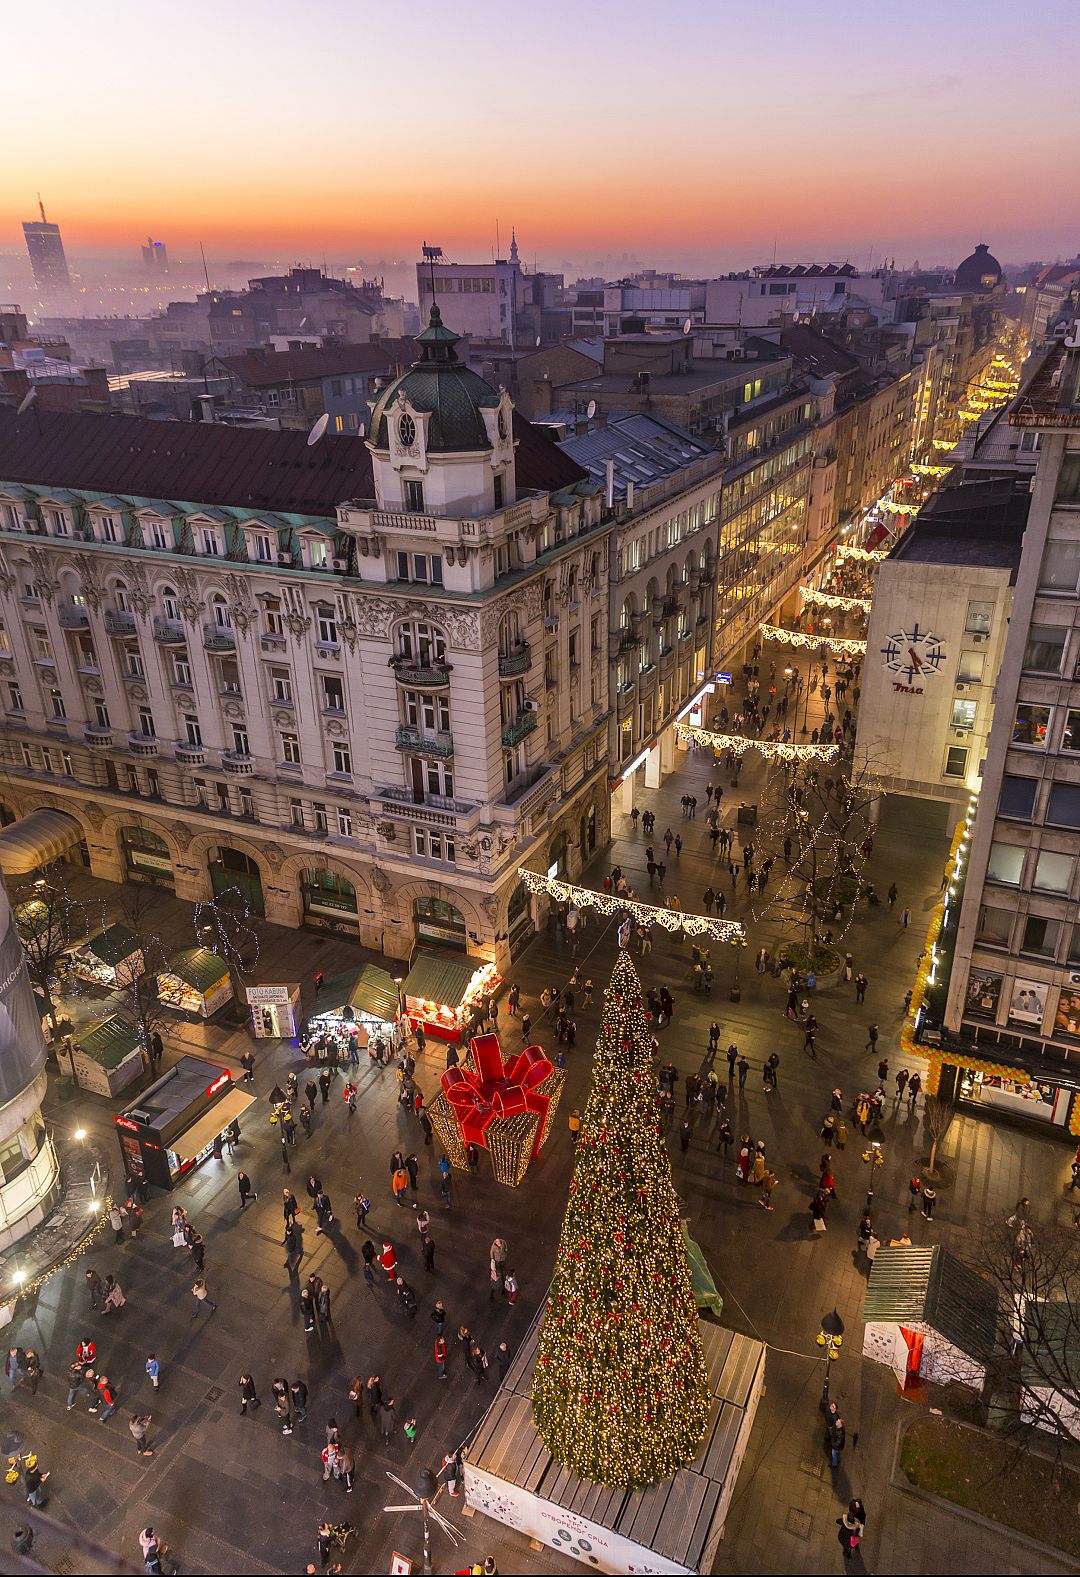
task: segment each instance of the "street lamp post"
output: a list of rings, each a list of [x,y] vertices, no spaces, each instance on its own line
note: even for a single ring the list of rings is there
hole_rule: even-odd
[[[456,1549],[461,1537],[456,1528],[445,1519],[435,1508],[434,1503],[441,1491],[433,1474],[426,1468],[420,1470],[415,1491],[393,1472],[387,1470],[385,1475],[409,1494],[416,1495],[415,1499],[403,1504],[383,1506],[384,1512],[420,1511],[422,1517],[424,1546],[423,1571],[429,1577],[432,1572],[430,1537],[430,1521],[434,1520],[451,1541]]]
[[[821,1328],[816,1339],[817,1345],[825,1349],[825,1372],[820,1407],[823,1412],[828,1405],[829,1397],[831,1364],[839,1358],[843,1340],[842,1332],[831,1332]]]
[[[881,1142],[877,1140],[870,1140],[867,1149],[862,1152],[862,1161],[870,1166],[868,1188],[865,1209],[869,1215],[872,1211],[874,1191],[874,1177],[875,1169],[884,1165],[885,1158]]]

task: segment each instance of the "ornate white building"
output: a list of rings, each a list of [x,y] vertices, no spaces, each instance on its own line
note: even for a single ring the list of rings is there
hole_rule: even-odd
[[[255,910],[278,924],[330,926],[403,960],[424,936],[505,962],[531,927],[530,901],[515,876],[520,863],[572,875],[608,834],[609,539],[613,524],[599,484],[514,413],[509,397],[463,366],[434,306],[414,367],[379,396],[366,440],[268,433],[72,413],[0,413],[0,694],[4,711],[2,813],[6,821],[47,805],[72,818],[72,844],[102,878],[157,880],[191,901],[239,885]]]

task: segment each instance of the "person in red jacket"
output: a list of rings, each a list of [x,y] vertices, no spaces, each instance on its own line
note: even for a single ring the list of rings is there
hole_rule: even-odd
[[[440,1380],[447,1378],[446,1365],[447,1348],[444,1337],[440,1334],[435,1337],[434,1344],[434,1356]]]
[[[388,1276],[388,1280],[392,1283],[396,1280],[397,1270],[397,1262],[396,1251],[390,1241],[384,1241],[382,1251],[379,1257],[381,1263]]]
[[[89,1411],[99,1413],[99,1422],[103,1422],[115,1412],[117,1406],[115,1389],[107,1376],[102,1375],[97,1382],[97,1405],[91,1407]]]

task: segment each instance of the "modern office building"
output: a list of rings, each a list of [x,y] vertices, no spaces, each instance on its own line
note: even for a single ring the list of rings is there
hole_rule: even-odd
[[[366,439],[328,436],[309,448],[303,434],[80,415],[0,413],[0,696],[4,709],[4,803],[19,817],[43,805],[61,812],[95,874],[114,880],[155,878],[190,900],[238,885],[254,910],[281,924],[333,926],[398,959],[424,937],[505,963],[530,930],[533,903],[516,876],[521,863],[571,876],[607,835],[609,513],[602,486],[513,411],[510,400],[457,360],[456,337],[433,310],[413,367],[379,394]]]
[[[943,931],[947,985],[941,1016],[946,1042],[945,1091],[1064,1127],[1080,1084],[1080,543],[1080,335],[1075,326],[1070,343],[1051,352],[1015,404],[1009,420],[1038,439],[1038,460],[1008,633],[996,682],[996,706],[955,933]]]
[[[40,220],[23,222],[23,232],[36,283],[44,296],[70,287],[70,276],[59,225],[47,220],[44,206],[39,197]]]

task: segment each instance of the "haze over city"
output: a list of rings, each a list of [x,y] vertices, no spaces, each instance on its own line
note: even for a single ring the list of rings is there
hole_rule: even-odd
[[[36,70],[11,73],[5,86],[6,122],[23,133],[8,140],[0,186],[0,250],[14,249],[40,189],[73,257],[124,253],[148,232],[165,235],[174,254],[266,257],[304,262],[412,259],[421,239],[437,240],[451,256],[489,256],[515,223],[527,262],[571,272],[636,264],[719,271],[805,255],[853,262],[946,263],[986,238],[1005,261],[1055,256],[1069,245],[1061,205],[1062,173],[1080,164],[1080,127],[1063,70],[1080,42],[1080,8],[1065,0],[1039,7],[1039,47],[1025,33],[1022,6],[991,0],[975,9],[918,1],[896,10],[845,0],[821,6],[778,0],[767,11],[710,0],[677,0],[668,6],[555,0],[539,15],[529,7],[421,1],[404,11],[366,1],[316,0],[300,14],[287,0],[164,0],[153,6],[118,0],[91,7],[59,0],[43,22],[25,22],[22,42],[48,65],[48,95]],[[80,104],[76,133],[55,106]]]

